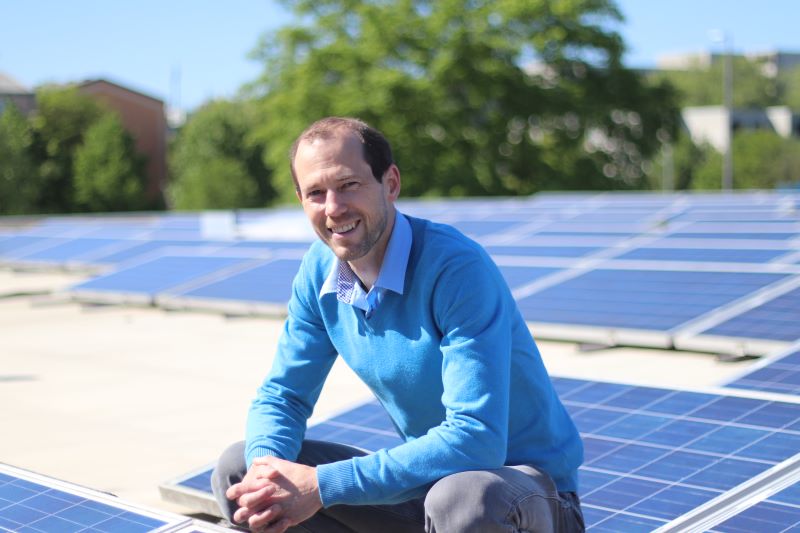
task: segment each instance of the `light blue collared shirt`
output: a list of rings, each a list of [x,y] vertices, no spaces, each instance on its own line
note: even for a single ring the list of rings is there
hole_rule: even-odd
[[[412,241],[412,234],[409,222],[400,212],[396,212],[395,221],[377,280],[369,292],[365,291],[349,264],[345,261],[337,261],[328,275],[320,291],[319,297],[329,293],[336,293],[338,300],[364,311],[367,318],[371,316],[380,304],[387,290],[403,295],[404,288],[404,282]]]

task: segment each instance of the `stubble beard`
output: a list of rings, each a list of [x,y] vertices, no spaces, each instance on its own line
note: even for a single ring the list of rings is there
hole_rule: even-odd
[[[380,239],[385,231],[388,224],[388,207],[385,201],[379,218],[371,229],[368,225],[365,218],[361,217],[360,225],[364,225],[365,234],[363,239],[352,247],[345,248],[340,246],[334,246],[330,236],[324,240],[330,249],[332,250],[339,260],[347,262],[357,260],[367,255],[374,247]]]

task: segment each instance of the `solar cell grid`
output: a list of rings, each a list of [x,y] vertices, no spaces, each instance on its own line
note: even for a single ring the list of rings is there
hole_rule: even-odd
[[[105,495],[39,476],[35,476],[0,464],[0,530],[30,533],[48,533],[56,531],[83,532],[143,532],[167,530],[189,521],[181,516],[163,514],[140,509]]]
[[[746,389],[788,394],[800,395],[800,349],[794,349],[788,353],[776,359],[772,358],[765,359],[765,363],[725,385],[732,388]]]
[[[581,470],[581,494],[590,531],[651,531],[725,492],[795,454],[800,444],[800,410],[797,405],[717,395],[555,378],[554,383],[583,436],[586,452],[585,463]]]
[[[230,267],[247,263],[253,259],[237,257],[179,256],[164,256],[127,268],[97,277],[72,287],[71,291],[106,291],[124,293],[141,293],[147,295],[153,295],[176,287]]]
[[[89,253],[116,245],[119,241],[114,239],[94,238],[77,238],[67,240],[39,251],[17,256],[18,260],[55,263],[63,263],[74,259]]]
[[[725,304],[785,277],[780,274],[723,272],[664,271],[658,270],[620,270],[598,269],[586,273],[520,299],[518,303],[525,320],[550,323],[577,324],[634,329],[670,330],[717,307]]]
[[[776,297],[756,307],[750,309],[728,320],[706,330],[701,334],[731,337],[769,339],[784,341],[792,341],[800,339],[800,287]]]
[[[647,247],[632,250],[617,257],[621,259],[663,261],[724,262],[759,263],[766,263],[787,253],[787,249],[736,249],[732,248],[724,249],[702,248],[668,248]]]
[[[279,303],[287,303],[291,295],[291,283],[297,273],[300,263],[300,259],[279,259],[264,263],[187,291],[175,293],[190,298],[210,298],[215,299]]]

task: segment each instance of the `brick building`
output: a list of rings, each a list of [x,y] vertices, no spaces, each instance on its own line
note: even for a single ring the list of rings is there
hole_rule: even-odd
[[[146,194],[149,201],[159,204],[163,202],[163,193],[167,179],[167,127],[163,101],[117,84],[103,79],[84,81],[77,85],[79,91],[101,102],[118,113],[124,126],[135,140],[137,151],[147,158],[146,173],[147,182]]]

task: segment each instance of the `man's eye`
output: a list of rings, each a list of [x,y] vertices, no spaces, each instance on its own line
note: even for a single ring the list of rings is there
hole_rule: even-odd
[[[358,185],[358,182],[356,181],[349,181],[344,184],[342,188],[345,189],[351,189]]]
[[[320,190],[312,190],[308,192],[307,192],[306,196],[310,198],[319,197],[322,193],[322,191]]]

